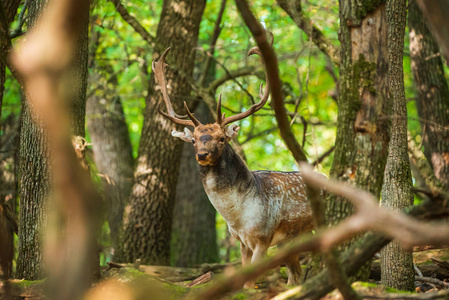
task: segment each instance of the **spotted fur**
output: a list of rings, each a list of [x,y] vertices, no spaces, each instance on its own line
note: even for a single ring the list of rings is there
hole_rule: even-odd
[[[225,220],[232,235],[241,242],[242,265],[261,259],[269,247],[286,243],[294,237],[312,229],[312,217],[311,208],[305,194],[305,185],[300,173],[296,172],[250,171],[242,160],[228,143],[230,138],[226,132],[236,133],[236,129],[230,130],[222,128],[215,124],[196,126],[191,139],[194,143],[197,159],[204,188],[212,204]],[[301,269],[297,257],[292,257],[286,262],[290,284],[299,284]],[[254,282],[248,282],[245,286],[252,287]]]

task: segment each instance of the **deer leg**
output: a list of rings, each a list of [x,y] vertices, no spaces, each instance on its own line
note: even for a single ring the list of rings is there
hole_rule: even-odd
[[[251,263],[254,263],[261,260],[266,254],[268,247],[260,245],[257,245],[252,253]],[[254,280],[250,281],[249,281],[244,284],[244,288],[254,288],[255,286],[256,281]]]
[[[302,273],[302,269],[300,264],[298,255],[294,255],[288,258],[287,258],[285,262],[287,269],[288,282],[286,283],[289,285],[299,285],[300,283],[300,278]]]
[[[240,243],[241,256],[242,260],[242,267],[244,267],[250,263],[253,255],[253,251],[248,247],[246,246],[242,243]]]

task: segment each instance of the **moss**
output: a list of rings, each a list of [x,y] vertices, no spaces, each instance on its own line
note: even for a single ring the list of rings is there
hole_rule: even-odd
[[[360,98],[360,90],[362,90],[362,94],[366,89],[375,96],[376,90],[374,87],[374,79],[376,75],[376,63],[372,62],[366,61],[363,55],[361,53],[358,61],[354,63],[353,67],[354,73],[355,87],[356,91],[354,91]]]
[[[414,292],[408,291],[398,290],[393,288],[387,287],[385,289],[386,292],[391,293],[408,294],[417,294]]]
[[[43,280],[28,281],[30,280],[16,280],[10,281],[11,285],[19,289],[25,289],[34,286],[42,285],[45,281],[45,279],[41,279]]]
[[[233,295],[231,299],[234,300],[243,300],[248,298],[250,296],[248,295],[243,292],[239,292],[239,293]]]
[[[360,287],[371,288],[378,287],[379,285],[375,283],[369,282],[358,281],[353,284],[353,286]]]
[[[358,6],[358,8],[356,14],[356,15],[358,19],[362,19],[368,14],[375,11],[379,6],[385,2],[385,0],[363,0],[362,3],[362,5]]]

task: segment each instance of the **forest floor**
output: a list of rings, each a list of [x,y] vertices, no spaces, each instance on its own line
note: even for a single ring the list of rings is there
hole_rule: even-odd
[[[100,300],[155,299],[196,299],[198,294],[207,289],[221,276],[225,276],[234,272],[240,267],[238,263],[222,264],[204,264],[196,268],[179,268],[159,266],[129,265],[124,266],[111,263],[109,267],[102,270],[102,279],[92,287],[86,296],[86,300]],[[373,263],[369,282],[356,282],[352,285],[355,290],[365,298],[421,299],[438,299],[437,294],[429,298],[432,294],[445,289],[449,289],[449,248],[443,249],[430,249],[423,248],[414,250],[414,260],[415,264],[422,274],[418,274],[416,278],[416,292],[408,293],[385,288],[379,285],[380,277],[380,263],[377,259]],[[259,300],[266,299],[281,300],[294,298],[300,292],[300,287],[287,286],[285,268],[281,267],[272,271],[263,278],[263,282],[257,285],[256,289],[245,289],[224,295],[219,299],[242,299]],[[9,280],[9,294],[15,299],[39,300],[44,298],[45,280],[37,281]],[[335,290],[321,299],[343,299],[339,292]],[[0,299],[5,299],[4,293],[0,293]],[[5,283],[0,283],[1,291]]]

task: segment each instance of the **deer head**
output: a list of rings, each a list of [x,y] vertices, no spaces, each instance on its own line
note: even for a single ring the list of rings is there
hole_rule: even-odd
[[[194,127],[193,133],[186,127],[183,132],[172,130],[172,136],[177,137],[187,142],[191,142],[194,146],[196,155],[196,159],[199,164],[203,166],[214,166],[218,163],[225,147],[228,142],[238,134],[239,126],[234,124],[228,125],[229,124],[245,118],[249,116],[262,108],[268,100],[269,94],[269,88],[268,81],[264,92],[260,84],[260,94],[261,100],[257,103],[253,105],[246,111],[230,117],[225,117],[225,114],[221,112],[221,94],[220,94],[217,107],[217,119],[215,123],[202,125],[193,115],[189,110],[185,101],[184,105],[187,115],[182,116],[175,113],[168,95],[165,75],[165,71],[168,66],[164,61],[170,49],[171,48],[167,48],[158,61],[153,61],[152,67],[156,80],[160,87],[165,105],[168,113],[161,110],[161,103],[159,103],[158,110],[160,114],[174,123],[181,125]],[[248,51],[248,55],[256,54],[260,56],[260,51],[257,46]]]

